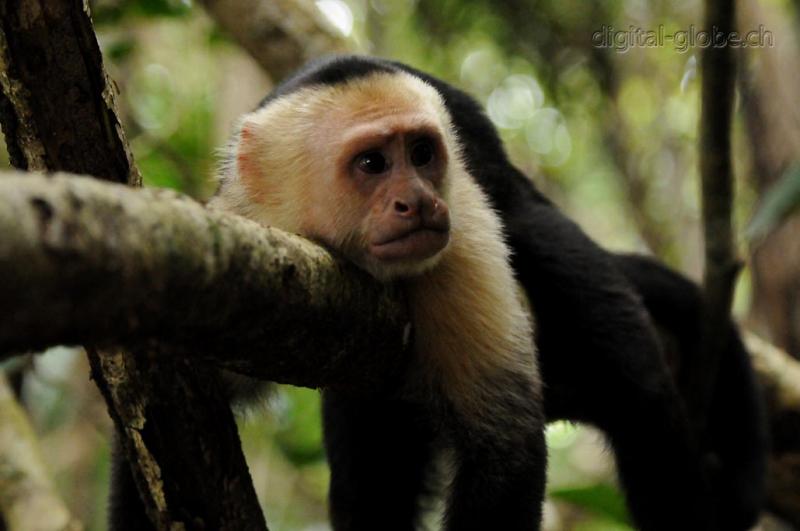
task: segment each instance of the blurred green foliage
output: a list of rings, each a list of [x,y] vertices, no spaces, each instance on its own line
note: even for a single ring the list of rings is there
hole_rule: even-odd
[[[683,53],[668,45],[656,48],[632,48],[623,53],[593,46],[592,35],[604,27],[656,29],[661,23],[669,33],[699,21],[701,2],[618,0],[588,3],[577,0],[438,0],[329,0],[352,19],[352,49],[403,60],[463,88],[481,101],[502,135],[512,160],[595,239],[610,248],[651,252],[696,277],[700,269],[696,134],[699,103],[695,51]],[[124,126],[147,185],[175,188],[202,199],[212,193],[217,148],[223,146],[238,114],[253,108],[269,88],[262,75],[191,0],[93,0],[93,15],[110,74],[119,86]],[[273,530],[326,529],[325,500],[327,477],[321,440],[318,392],[281,387],[273,393],[268,410],[245,415],[239,424],[253,479]],[[65,497],[90,530],[103,529],[108,472],[107,418],[88,426],[74,410],[75,390],[87,388],[85,365],[60,361],[57,352],[36,362],[51,376],[49,385],[32,384],[25,394]],[[547,529],[628,529],[624,503],[614,484],[612,467],[595,433],[558,422],[548,430],[551,455]],[[795,167],[765,200],[751,231],[757,234],[772,227],[798,205],[798,171]],[[755,195],[744,178],[737,189],[737,215],[742,219],[750,215]],[[737,122],[736,167],[748,167],[741,122]],[[70,386],[63,383],[68,377],[80,383]]]
[[[800,208],[800,165],[794,165],[787,170],[777,183],[772,185],[763,198],[760,206],[747,229],[747,236],[749,240],[757,242],[765,237],[790,216]]]
[[[322,445],[322,435],[319,393],[310,389],[287,387],[282,388],[283,406],[280,410],[279,424],[275,434],[275,438],[277,446],[286,458],[297,467],[322,461],[325,457]]]
[[[93,18],[96,25],[125,23],[132,17],[181,17],[191,14],[193,1],[188,0],[97,0],[91,3]]]
[[[552,499],[566,501],[593,512],[608,525],[615,525],[614,529],[630,529],[630,522],[623,496],[618,490],[606,484],[598,483],[586,486],[579,486],[550,489],[547,493]]]

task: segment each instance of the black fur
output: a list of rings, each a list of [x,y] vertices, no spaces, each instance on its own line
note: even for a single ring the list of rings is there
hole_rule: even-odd
[[[341,392],[324,392],[323,411],[325,422],[325,443],[331,470],[330,509],[332,524],[337,531],[378,529],[409,531],[419,528],[422,509],[444,485],[437,473],[451,464],[454,472],[445,515],[446,529],[456,531],[499,529],[512,531],[538,529],[541,518],[541,502],[544,496],[546,447],[541,426],[541,405],[531,392],[528,382],[509,371],[492,384],[508,392],[491,405],[492,418],[475,419],[463,418],[457,409],[439,401],[422,404],[400,398],[391,391],[383,397],[350,396]],[[452,459],[437,467],[434,461],[446,449],[454,450],[446,456]],[[520,426],[529,420],[531,426]]]
[[[730,322],[728,326],[725,353],[720,362],[717,384],[711,405],[708,430],[699,436],[714,494],[719,529],[744,529],[747,523],[754,523],[764,502],[764,483],[768,440],[760,391],[746,351],[734,324]],[[637,255],[621,254],[615,256],[616,264],[637,290],[653,319],[675,344],[675,371],[679,387],[685,386],[681,360],[699,354],[703,301],[702,293],[696,284],[651,259]]]
[[[620,478],[635,525],[646,531],[703,530],[744,530],[754,523],[763,501],[766,436],[761,402],[748,358],[734,325],[730,324],[728,346],[721,363],[708,428],[702,433],[692,433],[676,381],[681,382],[680,359],[698,353],[703,299],[696,285],[652,260],[630,255],[615,255],[601,249],[534,187],[530,180],[509,162],[495,129],[474,99],[442,81],[401,64],[373,58],[349,56],[316,61],[276,88],[261,105],[306,86],[341,83],[376,72],[406,71],[432,84],[444,98],[464,150],[465,162],[502,217],[514,258],[514,268],[534,307],[546,419],[567,419],[595,424],[606,433],[614,451]],[[332,473],[330,499],[332,521],[337,531],[375,530],[410,531],[419,523],[420,505],[439,432],[448,432],[461,458],[446,519],[450,530],[493,529],[512,530],[537,529],[541,507],[534,501],[541,497],[544,467],[542,438],[528,437],[511,458],[494,447],[498,438],[471,430],[469,419],[460,419],[443,404],[438,415],[394,397],[351,397],[341,393],[324,393],[325,442]],[[654,323],[677,344],[677,381],[670,373]],[[111,518],[113,529],[125,529],[124,520],[133,516],[118,502],[122,489],[117,488]],[[498,418],[494,430],[510,429],[514,419]],[[507,409],[525,408],[517,402]]]
[[[697,354],[703,300],[696,285],[653,261],[634,256],[610,254],[599,247],[549,201],[508,160],[495,129],[474,99],[444,82],[402,64],[367,57],[349,56],[318,61],[276,90],[280,95],[308,85],[343,82],[378,71],[403,70],[432,84],[444,99],[463,147],[467,168],[488,194],[503,220],[514,255],[514,268],[531,301],[537,321],[537,337],[542,375],[545,385],[545,410],[548,420],[569,419],[593,424],[605,431],[614,450],[620,477],[635,524],[643,530],[710,529],[733,530],[750,528],[760,511],[763,499],[766,436],[761,402],[748,357],[732,323],[728,348],[722,361],[707,432],[693,434],[677,387],[666,363],[653,322],[677,338],[680,357]],[[363,514],[369,504],[357,492],[376,489],[395,504],[411,495],[405,481],[386,480],[380,467],[361,464],[355,454],[345,465],[339,456],[353,452],[350,443],[371,419],[382,418],[382,406],[371,403],[375,415],[363,416],[357,411],[326,399],[325,416],[328,452],[332,465],[332,511],[337,529],[369,529],[380,523],[372,519],[372,526],[346,525],[337,514]],[[384,459],[408,459],[395,452],[405,444],[396,434],[407,433],[409,449],[420,446],[416,428],[399,416],[386,424],[387,439],[376,439],[374,453],[385,447]],[[384,513],[380,522],[402,522],[401,527],[409,530],[414,519],[413,505],[402,503],[403,509]],[[402,476],[419,478],[425,461],[420,458],[414,466],[404,462]],[[354,474],[350,467],[367,467],[373,474],[360,477],[368,484],[344,479]],[[495,529],[515,529],[495,523]]]
[[[427,474],[433,458],[435,434],[428,415],[421,407],[395,398],[351,397],[341,393],[328,392],[323,394],[323,412],[325,419],[325,439],[329,464],[332,471],[330,489],[330,515],[337,529],[384,529],[388,531],[412,531],[419,522],[418,500],[423,493],[429,494]]]

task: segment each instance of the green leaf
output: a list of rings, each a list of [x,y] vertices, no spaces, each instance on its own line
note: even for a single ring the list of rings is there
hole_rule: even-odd
[[[623,497],[619,490],[610,485],[601,483],[586,486],[557,488],[548,492],[549,498],[568,502],[594,513],[616,523],[627,525],[631,523]]]
[[[764,238],[800,207],[800,164],[795,164],[789,168],[779,180],[765,193],[760,206],[746,230],[746,238],[751,244]]]

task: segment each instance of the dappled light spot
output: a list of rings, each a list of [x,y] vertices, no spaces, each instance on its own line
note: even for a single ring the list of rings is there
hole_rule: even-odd
[[[353,31],[354,18],[349,6],[340,0],[318,0],[316,3],[317,8],[321,11],[328,21],[328,22],[345,36],[349,36]]]

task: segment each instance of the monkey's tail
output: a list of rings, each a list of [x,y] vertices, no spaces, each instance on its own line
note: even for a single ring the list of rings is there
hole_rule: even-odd
[[[706,431],[697,435],[707,460],[707,468],[715,499],[717,525],[720,530],[746,530],[754,525],[762,509],[765,497],[765,478],[768,440],[763,398],[752,368],[749,357],[735,324],[731,321],[728,327],[725,348],[721,358],[709,413]],[[665,347],[672,366],[676,369],[678,385],[681,389],[681,362],[700,353],[701,331],[704,300],[701,290],[695,283],[652,259],[638,255],[620,254],[614,256],[619,268],[635,288],[665,341]]]

